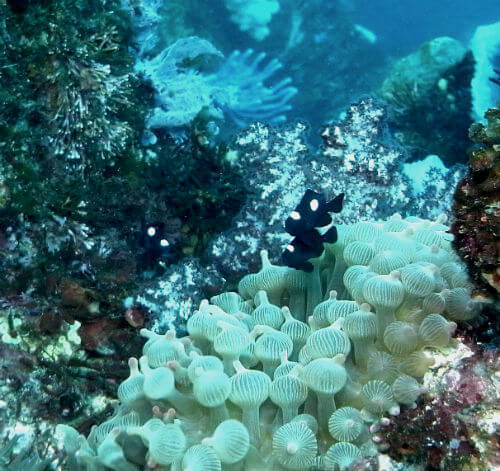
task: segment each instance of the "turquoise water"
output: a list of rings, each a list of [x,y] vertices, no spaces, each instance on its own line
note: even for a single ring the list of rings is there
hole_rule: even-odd
[[[393,54],[406,54],[423,42],[437,36],[450,36],[465,42],[469,41],[478,25],[488,24],[497,22],[500,16],[500,8],[495,0],[485,0],[477,2],[446,0],[437,3],[430,0],[418,2],[402,2],[394,0],[382,1],[357,0],[352,3],[357,20],[376,32],[381,40]]]

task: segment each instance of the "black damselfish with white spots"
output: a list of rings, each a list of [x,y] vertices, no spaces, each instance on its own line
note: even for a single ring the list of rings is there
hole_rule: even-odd
[[[290,267],[309,272],[313,271],[313,266],[308,260],[320,256],[324,251],[323,243],[334,243],[337,239],[337,230],[335,226],[330,227],[323,235],[317,229],[332,224],[332,218],[329,212],[337,213],[341,211],[344,194],[340,194],[328,202],[323,195],[312,190],[308,189],[294,211],[291,212],[285,223],[285,228],[288,233],[295,237],[285,249],[282,255],[282,260],[284,264]]]

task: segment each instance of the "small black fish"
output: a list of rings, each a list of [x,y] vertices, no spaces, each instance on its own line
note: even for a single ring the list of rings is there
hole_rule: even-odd
[[[309,272],[313,271],[313,265],[307,260],[320,256],[324,250],[323,243],[334,243],[337,239],[337,230],[335,225],[328,229],[324,234],[320,234],[317,228],[323,227],[332,223],[332,218],[329,212],[339,213],[342,209],[344,194],[340,194],[331,200],[327,202],[323,195],[312,190],[308,189],[294,211],[292,211],[285,223],[285,228],[288,233],[295,237],[285,249],[282,255],[282,260],[284,264],[290,267]]]
[[[149,224],[143,221],[142,226],[142,230],[140,236],[140,244],[142,247],[142,262],[144,266],[152,268],[167,254],[170,248],[170,244],[166,236],[165,223],[157,223]]]

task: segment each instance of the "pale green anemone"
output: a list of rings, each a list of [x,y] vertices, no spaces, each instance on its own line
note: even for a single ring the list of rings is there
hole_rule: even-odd
[[[271,264],[267,251],[261,251],[262,269],[241,279],[237,292],[223,293],[203,302],[187,321],[188,337],[178,339],[173,331],[160,335],[144,329],[140,332],[146,339],[141,359],[129,359],[130,374],[117,389],[120,403],[112,417],[93,429],[87,439],[68,426],[59,427],[72,471],[140,471],[147,468],[162,471],[227,471],[346,470],[363,457],[377,452],[370,438],[370,426],[405,407],[413,407],[423,393],[422,378],[433,362],[433,349],[449,349],[457,322],[469,320],[478,313],[478,306],[470,297],[468,279],[450,244],[450,237],[441,219],[432,222],[397,215],[384,223],[363,222],[338,228],[339,238],[335,244],[326,244],[324,255],[312,260],[314,271],[309,273]]]

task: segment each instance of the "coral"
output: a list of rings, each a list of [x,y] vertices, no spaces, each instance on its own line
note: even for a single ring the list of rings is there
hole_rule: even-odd
[[[488,109],[494,107],[500,98],[500,90],[492,79],[495,75],[495,69],[500,69],[500,42],[499,38],[500,28],[500,22],[479,26],[474,33],[470,43],[470,48],[474,56],[476,63],[474,75],[471,83],[473,99],[473,111],[475,120],[481,120]]]
[[[336,217],[342,222],[351,223],[361,220],[374,220],[386,218],[395,212],[401,212],[403,216],[414,214],[424,218],[435,218],[440,214],[449,212],[454,188],[466,170],[458,166],[440,170],[438,175],[432,169],[416,184],[403,173],[406,156],[403,149],[395,145],[386,125],[387,116],[384,107],[372,99],[366,99],[349,107],[346,117],[338,123],[327,126],[323,132],[324,145],[319,152],[313,152],[307,143],[308,129],[302,122],[276,129],[262,123],[253,125],[247,130],[239,134],[234,142],[226,149],[223,159],[228,166],[218,175],[224,175],[230,171],[240,176],[244,190],[239,196],[238,204],[231,207],[239,211],[231,220],[222,214],[223,204],[213,207],[218,220],[227,219],[229,228],[221,230],[199,251],[194,253],[200,258],[191,258],[168,267],[164,275],[153,281],[139,295],[141,303],[145,303],[152,313],[149,326],[155,330],[165,328],[175,322],[180,329],[179,311],[183,313],[181,319],[186,318],[186,298],[192,306],[224,287],[231,289],[244,274],[255,269],[260,246],[268,247],[271,260],[277,260],[289,238],[282,224],[308,188],[328,191],[328,195],[346,192],[344,210]],[[195,167],[184,173],[191,174],[202,172]],[[185,204],[184,199],[175,200],[178,206]],[[193,279],[207,281],[193,284]],[[197,218],[201,225],[206,218]]]
[[[64,424],[58,428],[71,469],[135,471],[144,466],[196,471],[230,469],[236,462],[242,470],[279,468],[300,470],[310,467],[347,470],[352,463],[375,454],[369,431],[386,422],[386,414],[397,416],[407,405],[413,406],[424,391],[420,380],[431,362],[432,353],[449,346],[457,322],[471,320],[479,308],[468,296],[468,282],[451,246],[450,237],[441,219],[433,221],[395,216],[382,223],[361,222],[338,227],[339,241],[327,245],[324,255],[313,260],[312,274],[270,264],[266,251],[261,252],[262,265],[260,271],[241,278],[237,292],[226,292],[203,301],[187,322],[188,337],[178,338],[173,330],[161,335],[145,329],[140,332],[146,339],[142,357],[129,359],[130,375],[118,388],[120,403],[113,416],[91,431],[88,439]],[[394,375],[380,365],[380,355],[393,364]]]
[[[466,131],[470,125],[471,97],[470,83],[472,78],[474,63],[472,56],[460,42],[447,37],[439,37],[423,44],[418,50],[396,62],[381,86],[379,94],[390,106],[391,115],[390,126],[394,128],[397,139],[411,151],[413,158],[423,158],[430,154],[437,154],[447,164],[466,161],[464,151],[467,147]]]
[[[231,13],[231,20],[238,25],[241,30],[250,34],[256,41],[261,41],[269,35],[270,31],[268,24],[271,22],[272,16],[279,11],[280,5],[278,0],[225,0],[226,6]]]
[[[494,352],[481,350],[474,340],[465,338],[452,351],[445,349],[442,354],[436,356],[436,363],[425,376],[423,382],[428,392],[429,403],[426,407],[404,410],[399,417],[393,417],[378,424],[375,439],[379,444],[379,449],[400,463],[416,463],[430,471],[449,469],[464,471],[481,470],[487,471],[497,469],[499,464],[498,455],[499,448],[498,435],[500,424],[500,412],[498,406],[498,385],[494,374],[498,367],[498,356]]]
[[[259,52],[264,50],[270,58],[278,58],[300,92],[294,97],[293,108],[286,116],[305,120],[317,128],[340,114],[347,104],[356,99],[362,94],[369,93],[383,80],[386,59],[383,50],[368,40],[359,26],[353,24],[352,17],[345,13],[346,2],[290,2],[272,17],[272,22],[267,24],[271,31],[264,41],[255,41],[251,31],[242,32],[238,25],[230,19],[226,5],[231,3],[249,19],[254,15],[261,16],[267,4],[279,2],[274,0],[228,1],[198,0],[171,0],[163,3],[156,0],[124,0],[132,17],[133,35],[131,42],[138,59],[151,58],[180,39],[195,35],[209,40],[220,50],[229,56],[236,47],[243,53],[248,46]],[[318,73],[318,63],[328,68],[328,80],[323,73]],[[233,127],[233,123],[230,119],[226,126]],[[207,14],[216,21],[207,21]]]
[[[33,4],[24,15],[13,15],[5,5],[1,6],[3,22],[0,38],[2,45],[2,73],[0,77],[1,96],[4,103],[0,117],[4,144],[1,151],[13,155],[6,161],[14,167],[32,159],[47,166],[52,156],[65,162],[67,170],[91,163],[102,167],[116,161],[117,157],[131,151],[131,143],[135,134],[135,115],[142,116],[135,95],[137,83],[131,72],[132,57],[121,40],[125,34],[126,25],[117,0],[108,3],[92,2],[85,5],[71,1],[62,3],[52,2],[46,5]],[[42,170],[33,165],[35,171],[40,174]]]
[[[223,288],[225,279],[212,267],[205,267],[198,258],[188,257],[178,263],[170,265],[158,280],[154,280],[140,291],[135,301],[149,310],[151,314],[149,324],[155,331],[175,328],[176,331],[185,332],[185,321],[199,301],[207,296],[214,295]]]
[[[35,446],[41,453],[49,446],[54,427],[62,419],[84,429],[93,424],[107,408],[108,398],[116,393],[116,381],[124,376],[125,371],[108,350],[106,358],[88,354],[81,348],[85,338],[79,336],[81,327],[79,322],[67,323],[60,311],[47,300],[33,299],[26,296],[20,297],[3,297],[0,306],[0,438],[15,435],[22,435],[22,442],[33,434]],[[133,355],[139,351],[130,332],[122,328],[114,331],[114,341],[120,341],[120,352]]]
[[[401,172],[406,156],[402,148],[395,145],[387,129],[385,109],[373,100],[367,99],[350,106],[344,119],[338,123],[329,125],[323,129],[322,136],[324,144],[319,153],[312,154],[306,145],[307,129],[302,123],[277,130],[263,124],[255,125],[239,135],[231,148],[234,167],[238,169],[249,190],[243,208],[234,220],[232,228],[216,237],[207,250],[209,259],[226,278],[233,279],[255,267],[254,262],[259,247],[266,246],[273,257],[281,254],[283,243],[289,239],[282,224],[308,188],[328,190],[329,194],[346,193],[343,211],[337,216],[338,220],[349,223],[361,220],[371,220],[385,218],[398,211],[404,215],[416,214],[422,217],[435,217],[447,211],[452,197],[451,190],[463,175],[461,167],[453,167],[442,175],[444,185],[431,178],[423,181],[417,195],[413,194],[412,182]],[[442,205],[436,206],[435,201],[441,201]]]
[[[260,71],[259,67],[266,56],[265,52],[255,55],[253,50],[249,49],[243,53],[235,51],[230,55],[218,71],[208,78],[214,88],[212,93],[215,104],[223,109],[239,126],[244,127],[248,121],[265,121],[271,123],[278,123],[286,120],[285,113],[293,108],[287,103],[298,92],[297,88],[290,86],[291,81],[289,77],[271,86],[265,85],[266,81],[272,77],[283,66],[277,58],[268,62]]]
[[[192,61],[203,56],[214,56],[222,57],[222,53],[215,48],[210,42],[197,37],[182,38],[166,48],[154,58],[138,60],[135,65],[135,69],[151,81],[156,91],[156,107],[148,121],[148,126],[154,128],[184,126],[190,123],[203,108],[211,105],[210,87],[206,84],[204,76],[198,73],[194,68],[182,68],[182,62]]]
[[[211,117],[221,118],[224,112],[238,124],[242,126],[250,120],[267,119],[271,121],[281,121],[285,119],[284,113],[290,109],[289,100],[297,93],[297,89],[289,85],[291,80],[286,78],[271,86],[265,84],[282,66],[278,59],[270,60],[262,69],[258,69],[265,57],[264,52],[257,55],[250,49],[243,53],[236,51],[231,54],[214,73],[204,74],[194,68],[184,66],[205,58],[220,58],[224,56],[210,42],[196,37],[190,37],[177,40],[152,59],[139,59],[136,64],[136,70],[150,80],[156,91],[156,107],[148,120],[148,127],[153,128],[171,128],[188,126],[203,109]]]
[[[57,314],[68,314],[67,319],[77,318],[86,332],[83,346],[102,353],[114,352],[113,327],[122,326],[122,299],[145,279],[139,276],[145,271],[153,275],[186,254],[201,252],[213,231],[207,226],[216,220],[214,214],[222,215],[220,221],[227,221],[239,207],[239,179],[223,159],[224,149],[200,144],[194,132],[179,144],[166,137],[146,150],[140,144],[147,108],[153,101],[153,91],[139,79],[134,71],[134,58],[128,43],[131,23],[119,0],[33,2],[23,15],[14,15],[4,1],[0,4],[0,100],[3,105],[0,111],[0,285],[4,297],[29,293],[43,305],[49,297]],[[101,300],[98,312],[67,305],[61,298],[66,294],[67,281],[88,293],[92,292]],[[170,247],[159,256],[149,253],[143,239],[148,223],[160,227]]]
[[[108,201],[112,207],[113,216],[117,215],[114,199],[107,190],[120,186],[120,198],[123,203],[123,185],[133,185],[134,177],[144,169],[143,153],[136,146],[144,116],[144,106],[139,104],[140,86],[132,67],[133,57],[128,52],[124,42],[127,26],[117,2],[55,2],[33,2],[23,15],[13,15],[4,3],[0,5],[0,43],[0,95],[3,105],[0,111],[0,143],[2,202],[0,209],[2,265],[2,287],[19,292],[25,289],[47,288],[47,273],[53,274],[63,259],[66,266],[79,273],[76,260],[82,253],[97,252],[103,249],[102,221],[110,222]],[[114,250],[108,247],[101,252],[115,251],[123,242],[112,243]],[[98,193],[99,201],[94,209],[91,201]],[[89,258],[81,265],[89,266]]]
[[[500,171],[500,108],[493,108],[487,112],[485,116],[488,125],[476,124],[470,128],[470,136],[477,145],[470,153],[469,172],[456,189],[453,207],[455,221],[452,227],[452,231],[455,236],[455,248],[467,266],[472,279],[476,283],[478,294],[497,300],[500,287],[500,276],[498,264],[499,256],[498,242],[500,222],[499,193]]]

